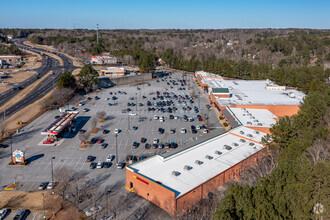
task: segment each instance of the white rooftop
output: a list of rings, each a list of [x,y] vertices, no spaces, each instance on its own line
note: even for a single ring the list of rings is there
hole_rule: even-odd
[[[221,78],[221,76],[216,74],[208,73],[210,72],[201,71],[197,71],[196,74],[198,74],[202,76],[203,77],[217,77]]]
[[[162,183],[163,185],[176,191],[176,198],[181,196],[208,180],[219,174],[260,150],[264,147],[263,145],[254,143],[250,145],[250,141],[245,139],[244,143],[242,142],[241,138],[229,133],[225,134],[214,138],[165,158],[159,155],[151,157],[127,167],[127,169],[132,170],[149,178]],[[230,131],[234,133],[240,134],[241,129],[245,135],[251,134],[254,136],[247,138],[257,141],[261,141],[262,136],[266,133],[259,132],[257,135],[254,130],[244,127],[240,127]],[[185,165],[191,166],[192,170],[184,170]],[[176,176],[171,173],[174,171],[178,171],[181,175]],[[194,162],[199,159],[204,164],[199,165]],[[230,150],[225,149],[224,145],[231,146]],[[222,152],[222,155],[215,154],[216,150]],[[213,157],[212,159],[207,159],[206,155]]]
[[[228,80],[220,79],[204,78],[203,82],[208,84],[212,88],[228,88],[233,97],[229,98],[217,98],[218,103],[222,105],[300,105],[305,94],[301,92],[294,89],[287,89],[283,91],[279,90],[267,90],[266,86],[271,84],[271,87],[277,87],[277,85],[267,80]],[[290,93],[294,94],[292,99],[289,95]]]
[[[268,127],[266,128],[272,127],[272,125],[276,124],[277,121],[274,119],[278,117],[266,109],[250,109],[241,108],[227,107],[242,124],[243,126],[258,127]]]

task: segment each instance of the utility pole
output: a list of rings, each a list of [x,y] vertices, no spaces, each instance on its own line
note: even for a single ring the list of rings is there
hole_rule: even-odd
[[[56,157],[51,157],[51,176],[52,180],[51,178],[52,184],[54,184],[53,181],[53,161],[55,158]]]
[[[116,141],[116,164],[118,164],[118,152],[117,139],[118,134],[115,135]]]
[[[128,132],[130,129],[130,118],[128,113]]]
[[[97,30],[97,44],[99,44],[99,37],[98,30],[99,24],[96,24]]]

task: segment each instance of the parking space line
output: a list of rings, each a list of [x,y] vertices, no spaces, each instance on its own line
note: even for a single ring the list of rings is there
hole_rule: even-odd
[[[79,163],[82,157],[80,157],[73,169],[75,170],[77,165],[79,164],[81,163]]]

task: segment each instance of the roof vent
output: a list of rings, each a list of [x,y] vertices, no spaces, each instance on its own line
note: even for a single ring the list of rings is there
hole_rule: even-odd
[[[196,160],[195,163],[199,165],[202,165],[204,163],[202,161],[198,160]]]
[[[213,157],[209,155],[206,155],[205,158],[210,160],[214,158]]]
[[[233,142],[232,145],[234,146],[238,146],[238,143]]]
[[[222,152],[217,150],[216,149],[215,154],[220,155],[222,154]]]
[[[253,137],[253,135],[251,134],[247,134],[248,137]]]
[[[183,167],[185,168],[183,169],[188,171],[192,169],[192,167],[188,165],[186,165]]]
[[[244,131],[240,131],[240,134],[244,134]]]
[[[223,148],[227,150],[231,150],[232,148],[228,145],[224,145]]]
[[[240,142],[245,143],[246,141],[247,140],[241,139],[240,138]]]
[[[172,171],[172,175],[177,176],[179,176],[181,173],[177,171]]]
[[[255,144],[252,142],[249,143],[250,146],[254,146]]]
[[[260,132],[256,130],[254,132],[255,134],[259,134]]]

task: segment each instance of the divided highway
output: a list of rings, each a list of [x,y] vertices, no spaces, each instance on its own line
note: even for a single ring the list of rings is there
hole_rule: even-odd
[[[56,84],[59,77],[63,72],[68,71],[72,72],[75,68],[71,59],[64,55],[59,53],[56,53],[42,49],[37,48],[33,48],[22,43],[24,41],[15,41],[16,45],[21,49],[29,50],[40,54],[43,52],[53,53],[60,57],[63,61],[63,66],[58,66],[55,59],[49,56],[47,60],[46,57],[48,55],[43,55],[42,66],[38,68],[30,70],[36,71],[40,75],[33,76],[26,80],[18,84],[14,87],[20,87],[25,88],[39,79],[37,78],[43,76],[50,71],[53,71],[53,74],[49,76],[42,81],[30,92],[27,95],[22,102],[19,102],[9,108],[5,110],[5,116],[8,117],[21,109],[34,102],[38,100],[44,96],[53,89]],[[3,105],[13,97],[21,91],[19,90],[9,90],[0,94],[0,105]],[[4,116],[4,112],[0,112],[1,119]]]

